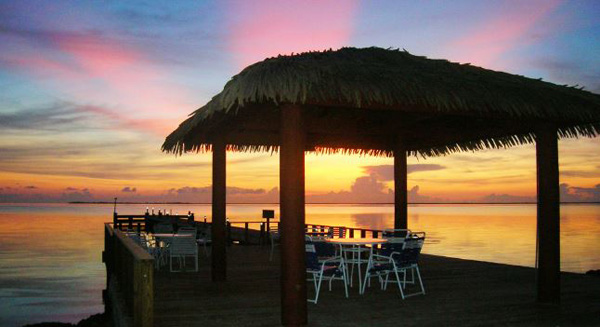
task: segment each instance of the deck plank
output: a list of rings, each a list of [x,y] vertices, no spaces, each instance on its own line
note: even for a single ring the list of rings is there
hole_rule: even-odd
[[[423,255],[420,264],[427,294],[401,300],[397,289],[392,285],[385,291],[380,291],[376,280],[363,296],[359,296],[356,286],[350,290],[350,298],[345,299],[340,281],[335,282],[331,292],[324,286],[318,304],[309,304],[309,326],[440,326],[444,325],[477,326],[600,326],[600,277],[568,273],[561,274],[562,290],[562,303],[560,307],[535,305],[535,271],[531,268],[503,265],[435,256]],[[165,327],[178,326],[280,326],[279,261],[268,261],[269,248],[264,246],[232,246],[227,248],[228,256],[228,274],[226,282],[214,283],[210,281],[210,261],[200,252],[200,272],[169,273],[166,267],[155,273],[155,326]],[[309,293],[313,289],[309,283]]]

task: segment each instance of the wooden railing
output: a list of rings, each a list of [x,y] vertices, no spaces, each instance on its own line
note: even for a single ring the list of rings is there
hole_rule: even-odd
[[[382,234],[381,230],[361,228],[348,227],[342,226],[337,226],[314,224],[306,224],[306,229],[309,233],[310,231],[319,232],[326,232],[332,229],[334,237],[342,237],[342,229],[344,229],[345,233],[344,237],[355,238],[365,238],[369,237],[376,238],[380,238]]]
[[[155,214],[147,212],[142,215],[119,215],[116,213],[113,214],[113,225],[115,229],[124,230],[133,230],[139,232],[148,231],[147,228],[153,220],[159,221],[160,220],[168,221],[175,225],[182,224],[190,224],[194,223],[194,214],[190,213],[185,215]]]
[[[273,221],[268,224],[263,221],[239,221],[231,222],[227,221],[227,227],[228,241],[235,239],[239,241],[245,241],[245,243],[252,243],[252,239],[248,236],[258,232],[261,242],[268,240],[268,235],[269,231],[278,229],[279,222]],[[350,227],[315,224],[306,224],[305,227],[306,231],[310,233],[328,233],[331,229],[334,237],[365,238],[369,237],[376,238],[382,237],[382,230]],[[232,230],[236,227],[243,230],[244,237],[240,239],[240,233],[238,232],[235,238],[231,236],[236,233]]]
[[[103,259],[107,268],[107,275],[108,291],[114,319],[118,320],[117,325],[131,325],[135,327],[149,327],[153,326],[154,297],[153,293],[154,267],[154,258],[122,232],[107,223],[105,227],[105,250],[103,254]]]

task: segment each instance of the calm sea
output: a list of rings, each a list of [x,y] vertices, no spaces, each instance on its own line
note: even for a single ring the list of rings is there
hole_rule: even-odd
[[[100,293],[105,286],[105,269],[101,261],[103,245],[103,223],[112,220],[113,205],[35,204],[0,204],[0,326],[14,326],[45,321],[76,322],[90,315],[104,311]],[[409,209],[409,229],[427,232],[426,253],[470,259],[526,266],[533,266],[535,261],[536,205],[411,205]],[[561,210],[561,249],[562,271],[583,272],[600,267],[600,205],[562,205]],[[393,224],[393,207],[389,205],[307,205],[307,223],[350,226],[377,229],[390,228]],[[262,209],[274,209],[278,213],[278,207],[271,205],[229,205],[226,211],[231,221],[261,220]],[[210,215],[210,205],[161,205],[154,208],[181,213],[194,212],[198,221]],[[118,212],[122,214],[142,214],[146,209],[146,205],[118,205]]]

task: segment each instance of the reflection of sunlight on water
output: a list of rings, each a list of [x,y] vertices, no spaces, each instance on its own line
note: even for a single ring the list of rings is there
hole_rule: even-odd
[[[0,310],[1,324],[16,325],[52,320],[75,322],[94,313],[102,312],[101,291],[105,285],[105,271],[100,259],[103,246],[103,222],[112,221],[112,205],[82,205],[52,204],[14,205],[0,204],[0,297],[4,298]],[[424,253],[533,267],[535,258],[536,205],[411,205],[409,209],[409,228],[414,231],[424,231],[428,234]],[[561,209],[561,266],[564,271],[582,272],[600,267],[600,205],[563,205]],[[392,228],[393,224],[393,205],[306,205],[306,223],[374,229]],[[278,205],[229,205],[226,212],[231,221],[261,221],[262,209],[273,209],[279,219]],[[197,221],[210,220],[211,205],[154,205],[156,211],[165,209],[182,214],[193,211]],[[122,214],[140,214],[153,205],[121,205],[116,209]]]
[[[385,214],[375,213],[373,214],[352,214],[351,217],[354,222],[354,226],[361,228],[371,229],[375,229],[380,230],[393,227],[393,224],[390,226],[389,222],[393,222],[393,214]]]

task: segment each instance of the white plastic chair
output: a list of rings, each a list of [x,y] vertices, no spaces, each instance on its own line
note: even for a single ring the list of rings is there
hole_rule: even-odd
[[[182,271],[186,266],[185,262],[186,257],[193,257],[194,259],[195,271],[198,271],[198,247],[195,238],[188,236],[182,237],[173,237],[173,238],[169,246],[169,263],[171,272],[175,272]],[[173,270],[173,258],[179,259],[180,270]]]
[[[344,285],[346,299],[348,296],[348,292],[346,272],[344,268],[344,258],[341,256],[319,261],[319,257],[314,244],[310,242],[306,244],[306,272],[309,277],[306,281],[313,281],[315,289],[315,295],[314,299],[307,299],[307,301],[317,304],[323,279],[329,279],[329,289],[331,292],[332,286],[332,280],[342,280]]]
[[[418,266],[418,258],[424,244],[425,236],[424,232],[412,233],[403,243],[390,243],[382,245],[382,255],[372,255],[368,264],[362,291],[364,293],[368,280],[373,277],[378,277],[383,290],[387,289],[387,283],[397,283],[402,299],[412,296],[421,294],[425,294],[425,290]],[[406,295],[404,290],[407,284],[416,284],[418,280],[420,290]],[[395,280],[389,281],[389,274],[394,274]],[[411,279],[407,281],[407,274],[409,270],[411,273]],[[402,273],[402,278],[399,277]]]

